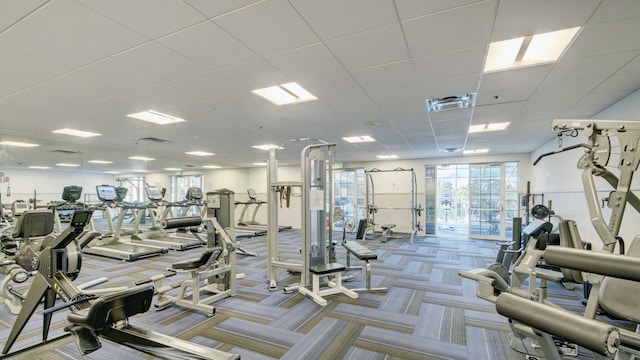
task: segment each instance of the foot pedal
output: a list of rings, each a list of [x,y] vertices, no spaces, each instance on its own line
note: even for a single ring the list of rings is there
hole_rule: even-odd
[[[75,326],[71,325],[73,326],[66,328],[71,334],[78,348],[82,355],[88,354],[101,348],[101,344],[99,339],[97,335],[91,330],[81,326]]]
[[[559,353],[563,356],[577,357],[578,355],[578,347],[576,344],[568,342],[554,336],[553,339],[557,349]]]

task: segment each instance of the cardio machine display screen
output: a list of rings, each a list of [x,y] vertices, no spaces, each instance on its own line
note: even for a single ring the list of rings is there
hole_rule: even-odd
[[[89,221],[90,217],[92,213],[89,211],[83,211],[77,210],[79,211],[75,211],[71,221],[72,226],[82,226],[86,225]]]
[[[147,187],[146,190],[147,196],[149,199],[150,200],[162,200],[162,194],[159,188],[153,187]]]
[[[108,201],[114,201],[118,199],[118,195],[115,187],[111,186],[98,186],[96,187],[97,191],[97,195],[99,199],[99,200],[107,202]]]

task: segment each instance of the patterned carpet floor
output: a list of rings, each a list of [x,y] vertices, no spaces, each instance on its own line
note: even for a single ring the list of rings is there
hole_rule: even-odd
[[[413,245],[406,239],[395,239],[382,243],[379,237],[360,242],[378,254],[378,260],[372,262],[372,287],[388,287],[388,292],[361,293],[356,300],[343,295],[330,295],[328,306],[322,307],[297,292],[289,294],[269,291],[266,274],[267,260],[267,238],[263,236],[241,240],[243,247],[260,254],[256,257],[238,256],[237,271],[246,275],[238,281],[237,296],[216,303],[216,314],[212,317],[175,306],[161,311],[151,310],[130,319],[130,323],[176,337],[241,355],[242,359],[472,359],[476,360],[509,359],[524,359],[523,355],[509,349],[508,321],[496,313],[494,305],[476,297],[476,283],[458,276],[457,271],[461,269],[483,268],[494,261],[497,249],[494,242],[488,241],[452,238],[416,238]],[[110,280],[101,286],[132,286],[134,281],[163,272],[172,262],[198,257],[202,247],[181,252],[173,251],[161,256],[128,262],[88,255],[83,256],[82,272],[76,284],[104,275]],[[71,338],[66,338],[13,358],[40,359],[147,359],[152,357],[126,347],[103,341],[103,349],[82,357]],[[13,348],[18,349],[41,341],[41,309],[38,309]],[[279,232],[282,260],[299,258],[300,237],[298,230]],[[563,306],[581,308],[580,298],[575,292],[551,287],[550,294],[561,300]],[[6,339],[15,318],[3,304],[0,308],[0,338]],[[50,337],[62,334],[67,310],[54,314]],[[280,270],[278,282],[279,287],[299,281],[298,276]],[[345,283],[347,287],[364,288],[364,271],[351,271],[355,281]],[[336,246],[338,262],[345,263],[346,251],[342,246]],[[352,258],[352,265],[359,265],[359,261]],[[347,234],[349,240],[355,236]]]

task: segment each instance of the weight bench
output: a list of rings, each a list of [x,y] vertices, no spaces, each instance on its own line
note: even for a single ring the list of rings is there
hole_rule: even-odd
[[[361,269],[363,267],[350,267],[350,259],[351,253],[360,260],[365,262],[365,270],[366,288],[350,289],[356,291],[362,292],[373,291],[378,291],[387,292],[387,287],[371,288],[371,267],[370,260],[377,260],[377,254],[371,250],[367,248],[355,241],[346,241],[342,243],[347,251],[347,270],[357,269]]]
[[[306,296],[311,297],[313,301],[322,306],[327,305],[327,300],[323,298],[323,296],[342,293],[354,299],[358,298],[358,294],[354,291],[343,286],[342,283],[342,272],[347,269],[344,265],[337,263],[329,263],[310,267],[309,270],[312,275],[312,291],[303,286],[298,288],[299,292]],[[334,274],[335,276],[334,280],[326,282],[329,288],[321,290],[320,287],[320,278],[329,276]]]
[[[381,225],[382,232],[381,237],[381,241],[386,243],[387,239],[401,238],[398,236],[394,236],[393,230],[396,226],[396,224],[384,224],[386,225]]]

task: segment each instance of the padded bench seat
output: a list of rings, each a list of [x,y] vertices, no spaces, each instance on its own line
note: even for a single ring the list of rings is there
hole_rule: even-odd
[[[149,285],[143,285],[115,293],[103,296],[92,302],[89,308],[69,313],[67,318],[70,323],[84,327],[95,331],[99,331],[118,321],[127,319],[131,316],[148,311],[152,302],[152,298],[154,294],[154,287]]]
[[[345,271],[346,267],[344,265],[337,263],[327,263],[329,264],[324,264],[313,266],[309,268],[310,272],[314,274],[321,275],[331,274],[332,273]]]
[[[384,287],[374,288],[371,287],[371,267],[370,260],[377,260],[378,256],[375,252],[355,241],[351,240],[352,241],[345,241],[341,244],[344,246],[347,251],[347,268],[350,270],[356,269],[360,269],[363,267],[351,267],[350,260],[350,255],[353,254],[357,258],[365,262],[365,272],[366,288],[356,289],[351,289],[354,291],[358,291],[362,292],[369,291],[381,291],[383,292],[388,290]]]
[[[342,285],[342,272],[347,269],[344,265],[337,263],[329,263],[309,267],[309,270],[312,276],[312,288],[310,291],[306,286],[301,286],[297,289],[300,293],[313,299],[313,301],[322,306],[327,305],[327,300],[323,298],[323,296],[341,293],[346,295],[354,299],[358,297],[357,293],[347,288]],[[330,275],[334,275],[334,279],[327,282],[328,288],[320,290],[320,278],[325,277]]]
[[[212,259],[212,258],[217,259],[222,252],[222,248],[218,247],[212,248],[206,250],[201,254],[200,258],[194,259],[185,260],[173,263],[172,268],[176,270],[190,270],[197,269],[208,264]]]
[[[348,251],[350,253],[357,257],[360,260],[366,261],[373,260],[377,260],[377,254],[371,250],[367,248],[355,241],[347,241],[342,244]]]

